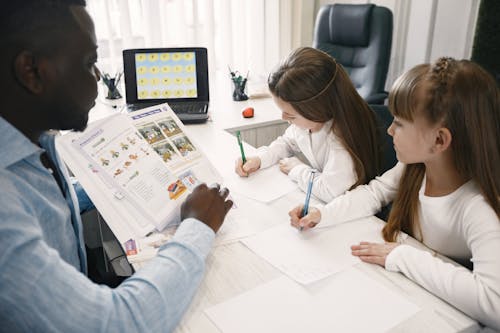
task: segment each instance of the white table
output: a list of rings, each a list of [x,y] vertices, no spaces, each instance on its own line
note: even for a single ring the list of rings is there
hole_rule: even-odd
[[[274,279],[282,275],[280,271],[255,254],[240,242],[215,247],[207,259],[207,267],[205,277],[189,309],[176,332],[220,332],[203,312],[207,308],[227,300],[242,293]],[[405,277],[401,274],[389,272],[381,267],[364,263],[356,264],[357,269],[403,296],[423,309],[413,317],[392,330],[392,332],[440,332],[477,331],[478,327],[476,322]],[[216,125],[214,120],[213,124],[189,126],[188,131],[190,136],[203,143],[203,147],[207,147],[206,152],[214,166],[222,172],[227,169],[226,163],[233,164],[239,152],[233,137]],[[291,208],[303,201],[305,194],[297,190],[267,205],[259,202],[253,202],[252,210],[256,213],[251,219],[264,225],[273,226],[276,220],[283,219]],[[274,216],[267,216],[260,213],[271,211]],[[420,245],[416,240],[408,240],[416,245]]]
[[[186,314],[175,332],[201,332],[205,333],[220,332],[204,313],[204,309],[222,302],[281,276],[281,272],[239,242],[215,247],[208,257],[205,276]],[[267,98],[242,102],[231,102],[229,87],[226,94],[216,95],[211,105],[211,120],[205,124],[187,126],[188,133],[206,153],[213,164],[224,177],[228,165],[233,165],[239,153],[235,138],[228,133],[237,130],[254,130],[268,126],[283,125],[280,112],[273,104],[271,99]],[[391,332],[440,332],[477,331],[479,327],[476,322],[400,274],[388,272],[378,266],[362,263],[358,263],[355,268],[388,287],[423,309],[414,316],[391,330]],[[304,194],[297,190],[269,204],[265,204],[254,201],[249,204],[255,215],[251,218],[265,228],[275,225],[275,220],[282,220],[289,210],[303,200]],[[91,120],[95,120],[103,116],[117,111],[99,102],[91,114]],[[256,113],[255,117],[250,119],[241,118],[241,110],[248,106],[254,106]],[[246,145],[249,156],[253,147]]]

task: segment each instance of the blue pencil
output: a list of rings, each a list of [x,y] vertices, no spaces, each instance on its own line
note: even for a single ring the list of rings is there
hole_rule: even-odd
[[[308,214],[309,204],[312,190],[313,184],[314,179],[316,171],[317,170],[313,169],[311,171],[309,180],[308,185],[304,206],[302,212],[302,217],[303,217]],[[304,227],[300,227],[299,230],[302,231]]]

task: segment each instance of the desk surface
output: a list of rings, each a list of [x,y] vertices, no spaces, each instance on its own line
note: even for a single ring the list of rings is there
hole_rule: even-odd
[[[205,314],[204,310],[281,276],[283,273],[255,254],[240,242],[216,246],[208,257],[205,276],[186,314],[175,332],[201,332],[205,333],[220,332]],[[239,151],[234,138],[225,130],[252,128],[281,122],[281,114],[269,98],[239,102],[231,102],[229,88],[226,95],[217,95],[211,105],[211,120],[205,124],[197,125],[188,125],[186,131],[204,150],[210,160],[223,176],[232,170]],[[478,326],[476,322],[400,274],[388,272],[381,267],[360,262],[354,267],[420,307],[421,311],[390,331],[392,332],[439,332],[478,331]],[[250,200],[249,207],[256,214],[251,218],[265,227],[271,227],[293,207],[303,200],[304,194],[297,190],[269,204],[265,204]],[[102,102],[97,104],[91,114],[91,121],[118,111],[105,106]],[[253,106],[257,114],[251,119],[242,119],[241,110],[248,106]],[[251,154],[252,147],[247,146],[247,154]]]
[[[184,317],[176,332],[220,332],[204,313],[206,309],[283,275],[279,270],[255,254],[240,242],[223,245],[214,248],[208,258],[205,277],[188,311]],[[405,277],[401,274],[389,272],[381,267],[364,263],[359,263],[354,268],[366,274],[420,307],[422,310],[414,316],[391,330],[391,332],[438,332],[477,331],[478,327],[476,322]],[[239,152],[232,136],[214,124],[188,126],[189,135],[206,146],[213,148],[206,151],[209,158],[222,175],[229,170],[228,165],[232,166]],[[277,224],[273,221],[279,220],[283,221],[289,210],[303,200],[304,194],[298,190],[268,204],[257,202],[251,202],[253,212],[256,212],[252,219],[270,227]],[[224,154],[215,154],[210,152],[224,151]],[[419,242],[412,240],[417,247]],[[272,216],[267,215],[270,211]]]

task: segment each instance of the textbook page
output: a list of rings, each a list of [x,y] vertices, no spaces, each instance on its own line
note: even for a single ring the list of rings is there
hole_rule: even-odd
[[[314,228],[301,232],[286,222],[265,231],[241,240],[248,248],[294,280],[305,285],[315,282],[343,270],[360,262],[359,258],[352,256],[350,246],[361,241],[383,242],[381,234],[382,224],[375,222],[371,219],[364,219],[359,221],[351,222],[327,228],[318,229]]]
[[[198,147],[186,134],[183,125],[166,103],[126,114],[117,114],[92,124],[82,133],[70,133],[62,137],[60,142],[64,152],[63,157],[88,194],[119,239],[123,243],[130,238],[140,238],[154,229],[162,231],[169,223],[180,222],[180,205],[188,194],[201,182],[213,183],[218,182],[221,178]],[[111,205],[112,210],[107,207],[100,211],[104,205]]]
[[[260,169],[246,177],[240,177],[234,170],[234,168],[231,164],[232,170],[226,173],[228,175],[224,178],[225,182],[225,185],[233,191],[252,199],[265,203],[268,203],[277,199],[297,189],[297,184],[292,181],[288,176],[279,170],[278,164],[264,169]]]
[[[116,196],[109,183],[98,175],[98,170],[91,167],[86,157],[72,146],[72,142],[81,137],[82,133],[70,132],[56,139],[57,150],[70,170],[75,176],[81,184],[101,215],[103,216],[115,235],[122,244],[130,238],[140,238],[154,230],[155,226],[142,215],[134,206],[127,197],[120,196]],[[94,127],[108,119],[108,118],[92,124]]]
[[[295,333],[312,332],[319,333],[342,332],[385,332],[410,318],[420,310],[417,306],[377,281],[371,279],[358,270],[351,268],[309,287],[298,284],[285,276],[278,278],[215,306],[208,308],[205,312],[222,333],[271,333],[280,332]]]

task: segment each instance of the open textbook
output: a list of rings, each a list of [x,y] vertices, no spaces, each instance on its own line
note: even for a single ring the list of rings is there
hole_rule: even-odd
[[[186,133],[183,125],[167,104],[162,104],[126,114],[117,114],[93,123],[82,133],[70,132],[58,138],[57,143],[61,155],[70,169],[80,182],[122,245],[129,239],[143,237],[155,229],[160,231],[172,222],[180,222],[180,205],[195,186],[202,182],[209,184],[222,180],[203,153]]]

